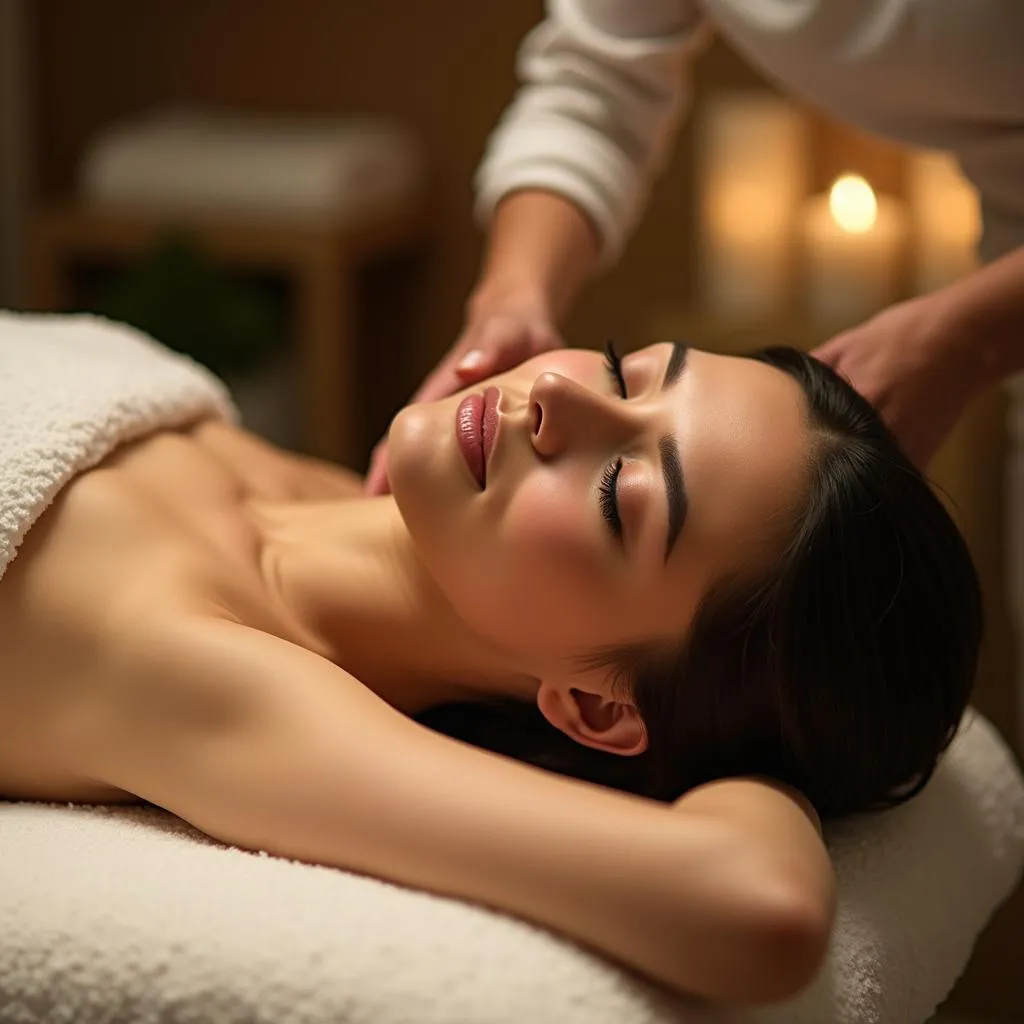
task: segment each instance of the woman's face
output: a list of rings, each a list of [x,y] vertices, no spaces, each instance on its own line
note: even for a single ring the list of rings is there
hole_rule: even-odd
[[[421,558],[459,615],[478,633],[519,657],[523,670],[542,676],[572,658],[612,645],[681,640],[707,587],[732,569],[755,569],[776,551],[780,536],[803,492],[809,442],[802,391],[789,375],[759,362],[659,343],[621,358],[623,389],[601,353],[576,348],[546,353],[445,400],[406,407],[394,419],[388,439],[392,491]],[[458,419],[474,441],[481,411],[462,400],[489,390],[497,415],[482,488],[459,444]]]

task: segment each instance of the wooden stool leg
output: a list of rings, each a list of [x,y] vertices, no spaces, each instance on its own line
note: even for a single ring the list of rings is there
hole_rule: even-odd
[[[299,335],[305,444],[310,454],[353,467],[355,456],[352,331],[351,284],[345,258],[336,246],[325,242],[313,252],[300,273],[297,324]]]

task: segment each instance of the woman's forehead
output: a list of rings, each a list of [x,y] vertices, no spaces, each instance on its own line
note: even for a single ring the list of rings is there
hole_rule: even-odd
[[[688,515],[691,540],[720,549],[719,563],[735,561],[778,534],[780,526],[792,517],[806,487],[810,439],[807,426],[804,394],[797,381],[783,371],[759,361],[694,352],[688,362],[687,371],[673,390],[675,409],[673,420],[679,441],[681,462],[688,495]]]

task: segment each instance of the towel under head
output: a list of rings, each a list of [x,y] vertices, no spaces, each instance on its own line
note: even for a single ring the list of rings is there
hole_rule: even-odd
[[[4,1024],[99,1024],[117,1019],[142,1024],[550,1024],[922,1024],[951,990],[988,918],[1017,884],[1024,858],[1024,783],[1009,751],[987,720],[972,714],[923,792],[903,807],[832,824],[826,836],[837,874],[838,915],[830,954],[817,980],[795,1000],[763,1010],[735,1013],[669,997],[623,969],[541,929],[485,909],[330,868],[320,868],[222,846],[159,809],[0,804],[0,1017]]]

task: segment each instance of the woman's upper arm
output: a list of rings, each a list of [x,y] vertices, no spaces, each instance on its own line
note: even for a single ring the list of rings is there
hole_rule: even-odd
[[[175,620],[143,631],[125,642],[95,704],[87,756],[88,770],[101,782],[118,787],[169,810],[219,839],[264,849],[277,832],[297,839],[304,830],[336,828],[337,818],[317,822],[313,805],[343,809],[353,818],[366,803],[364,794],[371,785],[379,793],[383,780],[370,778],[371,766],[383,764],[417,727],[343,670],[307,650],[257,629],[213,617]],[[324,798],[326,787],[334,788],[330,806]],[[324,776],[326,765],[334,766],[334,778]],[[302,856],[297,846],[288,855]]]
[[[309,862],[336,866],[505,910],[570,936],[682,992],[743,1001],[782,997],[806,982],[820,955],[820,933],[781,871],[744,835],[711,814],[678,814],[675,808],[549,774],[433,733],[396,711],[342,670],[302,648],[236,623],[207,620],[162,627],[155,635],[139,636],[108,688],[87,753],[92,776],[164,807],[221,841]]]
[[[693,788],[673,804],[677,811],[726,823],[748,841],[758,846],[777,866],[781,876],[791,879],[795,903],[806,905],[809,916],[817,917],[824,928],[830,928],[835,913],[835,882],[833,869],[823,837],[820,819],[809,801],[794,789],[767,777],[751,776],[718,780]]]

